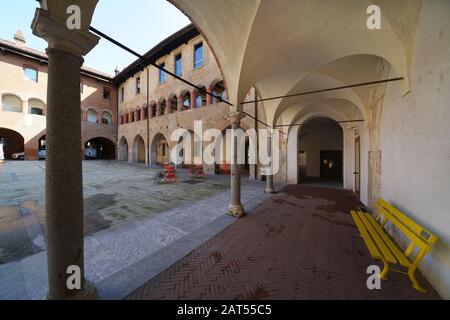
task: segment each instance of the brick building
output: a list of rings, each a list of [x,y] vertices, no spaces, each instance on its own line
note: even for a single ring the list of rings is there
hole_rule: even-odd
[[[24,152],[24,158],[29,160],[38,159],[38,149],[45,149],[48,65],[48,58],[46,54],[25,46],[25,39],[20,31],[14,35],[14,42],[0,39],[0,141],[3,145],[5,159],[11,159],[12,154]],[[83,67],[81,73],[80,91],[81,95],[81,105],[82,147],[85,151],[85,156],[95,156],[99,158],[111,159],[115,158],[117,134],[117,92],[111,76],[87,67]]]
[[[171,141],[171,133],[178,128],[188,129],[192,136],[190,140],[194,141],[194,121],[202,120],[204,129],[214,128],[223,131],[230,127],[230,122],[226,115],[230,113],[230,107],[217,99],[198,90],[151,66],[142,66],[139,61],[135,61],[116,76],[114,82],[118,88],[119,105],[118,154],[118,159],[136,163],[149,163],[153,165],[170,161],[169,152],[179,141]],[[226,100],[228,99],[226,84],[223,80],[220,69],[210,48],[205,40],[193,25],[189,25],[161,42],[144,55],[147,60],[154,61],[159,65],[205,90]],[[213,166],[204,164],[205,172],[229,173],[229,161],[225,157],[224,161]],[[265,114],[255,103],[245,107],[245,111],[264,122]],[[258,122],[254,119],[247,117],[241,123],[241,129],[258,128]],[[252,177],[259,176],[258,166],[250,165],[245,168]],[[255,90],[251,88],[246,99],[255,100]],[[148,100],[150,108],[147,108],[147,69],[148,71],[149,85]],[[192,149],[193,157],[198,156],[195,145]],[[207,143],[203,142],[205,148]]]

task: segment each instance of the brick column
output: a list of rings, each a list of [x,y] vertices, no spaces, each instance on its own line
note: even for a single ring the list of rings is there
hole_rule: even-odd
[[[146,119],[145,115],[145,111],[147,107],[145,106],[141,108],[141,120],[145,120]]]
[[[98,112],[97,115],[97,122],[98,124],[102,124],[103,116],[103,112]]]
[[[190,93],[190,101],[191,99],[190,107],[191,109],[195,109],[196,107],[196,100],[197,94],[195,90],[192,90]]]
[[[171,111],[172,101],[170,97],[167,97],[166,102],[165,115],[171,114],[170,113]]]
[[[206,105],[211,105],[213,102],[213,97],[211,95],[207,94],[206,97]],[[213,89],[210,85],[207,89],[208,94],[209,93],[212,93]]]
[[[178,112],[183,111],[184,108],[183,103],[183,97],[180,95],[177,99],[177,108]]]

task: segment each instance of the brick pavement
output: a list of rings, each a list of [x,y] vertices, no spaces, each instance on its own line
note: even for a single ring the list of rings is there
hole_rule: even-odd
[[[382,283],[382,291],[369,291],[366,286],[366,267],[376,263],[371,258],[361,239],[348,211],[360,204],[351,192],[346,191],[299,186],[288,186],[265,202],[246,218],[238,221],[205,243],[194,251],[129,295],[124,299],[310,299],[439,299],[438,295],[423,278],[419,277],[422,283],[431,291],[427,294],[422,294],[412,289],[406,276],[390,272],[389,281]]]

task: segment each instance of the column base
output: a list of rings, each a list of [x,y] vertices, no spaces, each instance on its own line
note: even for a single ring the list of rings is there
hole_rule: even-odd
[[[69,298],[63,300],[98,300],[98,296],[96,287],[91,283],[87,281],[85,281],[84,288],[75,295]],[[48,297],[48,295],[44,298],[47,300],[53,300]]]
[[[231,204],[230,204],[228,208],[229,211],[228,214],[234,217],[238,218],[242,218],[246,216],[245,210],[242,204],[235,205]]]
[[[266,188],[265,193],[271,194],[275,194],[276,192],[272,189],[267,189]]]

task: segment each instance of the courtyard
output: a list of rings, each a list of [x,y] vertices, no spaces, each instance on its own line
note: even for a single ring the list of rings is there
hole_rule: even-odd
[[[234,219],[226,215],[229,198],[229,177],[209,175],[204,178],[192,178],[187,170],[177,170],[177,184],[153,184],[153,176],[160,168],[149,168],[143,165],[114,161],[84,161],[83,167],[84,208],[85,222],[85,252],[86,278],[97,285],[101,298],[120,298],[189,253],[205,241],[232,223]],[[45,162],[32,161],[18,162],[10,161],[0,165],[0,280],[0,299],[42,299],[47,290],[46,245],[45,241],[44,184]],[[263,193],[265,183],[244,179],[246,193],[243,199],[249,209],[254,208],[269,196]]]

